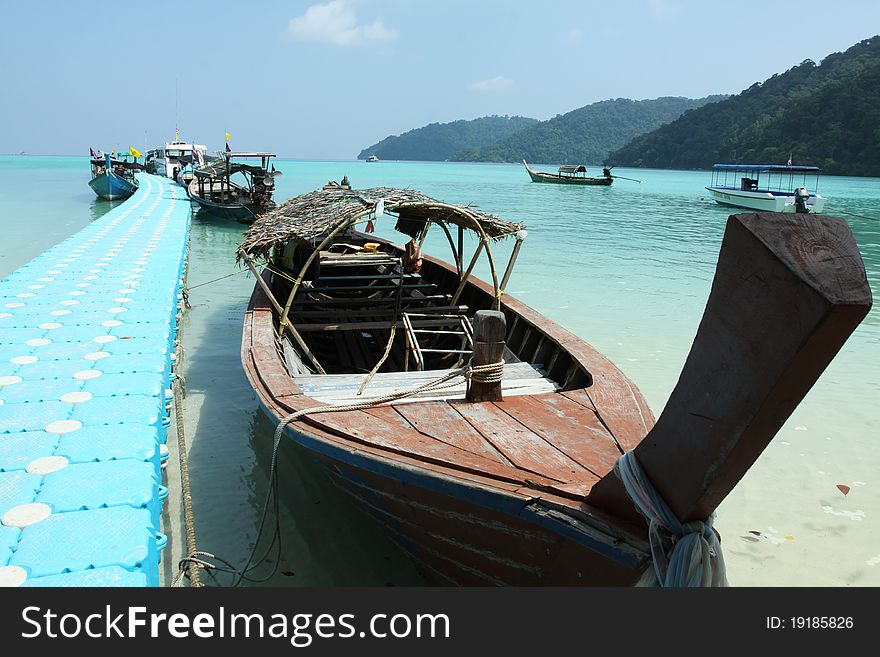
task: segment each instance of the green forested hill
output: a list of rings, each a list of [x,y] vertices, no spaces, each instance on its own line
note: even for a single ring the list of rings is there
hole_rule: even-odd
[[[457,152],[466,148],[481,148],[537,122],[538,120],[524,117],[491,116],[470,120],[460,120],[445,124],[435,123],[409,131],[398,136],[391,136],[361,151],[357,159],[364,159],[373,153],[381,159],[398,160],[443,161],[450,159]]]
[[[726,100],[688,112],[672,123],[637,138],[610,155],[609,162],[616,165],[663,168],[708,168],[714,163],[755,163],[784,164],[790,156],[795,164],[820,166],[826,173],[880,176],[880,37],[876,36],[858,43],[844,52],[830,55],[818,65],[808,60],[785,72],[753,85],[741,93]]]
[[[609,152],[622,146],[637,136],[650,131],[677,118],[686,111],[726,97],[713,96],[697,100],[679,97],[665,97],[649,100],[612,99],[591,104],[533,125],[482,148],[470,148],[459,151],[451,159],[462,161],[518,162],[523,159],[537,163],[572,163],[605,164]]]

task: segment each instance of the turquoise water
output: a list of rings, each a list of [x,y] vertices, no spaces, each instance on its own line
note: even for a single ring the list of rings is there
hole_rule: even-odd
[[[608,355],[637,383],[658,416],[679,376],[708,294],[728,211],[706,198],[707,172],[614,169],[617,175],[644,180],[641,184],[619,179],[612,188],[580,188],[531,184],[521,165],[281,161],[278,201],[348,175],[355,187],[388,186],[411,187],[448,202],[471,203],[503,217],[525,223],[530,231],[507,291],[584,338]],[[880,451],[875,444],[878,433],[880,312],[873,310],[740,484],[718,509],[716,524],[722,535],[730,582],[735,585],[880,585]],[[186,384],[186,426],[199,546],[241,565],[253,542],[265,488],[273,425],[260,414],[239,362],[242,315],[253,284],[250,274],[236,273],[233,254],[246,226],[194,219],[188,279],[192,307],[183,320],[183,373]],[[286,444],[281,456],[283,561],[270,583],[281,585],[423,584],[415,568],[378,529],[324,479],[320,470],[299,450]],[[111,206],[93,198],[86,158],[0,157],[0,275],[5,275],[102,214]],[[832,208],[876,219],[846,215],[861,249],[875,297],[880,279],[880,179],[823,177],[819,188]],[[448,248],[439,233],[428,238],[427,249],[445,258]],[[388,218],[377,226],[379,234],[399,240]],[[498,245],[497,259],[504,262],[510,245]],[[845,497],[836,484],[851,487]]]

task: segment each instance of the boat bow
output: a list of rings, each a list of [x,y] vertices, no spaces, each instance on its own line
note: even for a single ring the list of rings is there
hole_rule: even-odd
[[[679,380],[655,426],[634,450],[655,489],[682,522],[707,518],[749,469],[871,308],[872,296],[859,250],[848,224],[843,219],[804,214],[762,213],[732,215],[728,221],[712,288],[696,337]],[[589,502],[620,516],[636,519],[636,512],[616,475],[607,475],[590,491]]]

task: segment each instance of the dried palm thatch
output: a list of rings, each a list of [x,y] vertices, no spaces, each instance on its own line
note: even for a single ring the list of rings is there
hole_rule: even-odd
[[[456,206],[443,203],[414,190],[375,188],[364,190],[352,190],[341,188],[334,188],[314,191],[291,199],[256,220],[249,229],[237,253],[237,258],[267,256],[273,247],[280,247],[292,240],[305,240],[317,238],[340,225],[368,217],[381,199],[384,205],[384,211],[394,213],[399,217],[397,229],[412,236],[415,227],[422,227],[427,220],[447,223],[485,233],[489,238],[500,239],[514,234],[523,228],[522,224],[513,223],[469,206]]]

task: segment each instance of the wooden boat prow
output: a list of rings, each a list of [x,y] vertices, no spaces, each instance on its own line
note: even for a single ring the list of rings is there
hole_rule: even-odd
[[[826,272],[773,252],[787,248],[747,216],[731,217],[706,315],[678,387],[657,425],[639,389],[613,364],[584,341],[512,297],[499,295],[497,287],[464,275],[460,257],[455,265],[423,255],[421,277],[441,290],[452,290],[465,278],[459,300],[470,310],[497,307],[507,320],[506,353],[522,361],[504,367],[523,372],[531,363],[556,389],[521,394],[509,389],[500,401],[470,401],[453,391],[430,399],[401,399],[375,406],[304,415],[283,430],[325,464],[330,478],[384,525],[400,546],[440,581],[466,585],[625,585],[637,582],[650,563],[644,519],[637,514],[612,469],[623,452],[635,450],[655,486],[681,518],[705,517],[741,478],[870,307],[870,293],[854,241],[826,219],[806,227],[787,214],[778,226],[792,245],[807,238],[824,253],[846,254],[835,259],[836,297],[828,301]],[[278,422],[301,410],[348,402],[356,397],[324,397],[314,380],[337,381],[332,373],[321,377],[292,373],[283,353],[294,343],[278,333],[283,280],[266,271],[256,286],[246,313],[241,355],[244,368],[264,410]],[[762,352],[773,363],[749,363],[746,354],[763,328],[759,316],[744,315],[760,329],[752,340],[728,335],[735,310],[715,312],[731,293],[740,305],[760,291],[767,295],[759,309],[795,313],[800,322],[797,332],[783,321]],[[309,321],[326,311],[313,309],[338,297],[295,304],[292,325],[299,336],[334,336],[341,349],[363,331],[356,315],[347,319],[355,330],[324,322],[315,333]],[[401,246],[356,232],[346,232],[346,241],[371,240],[386,254],[403,255]],[[719,370],[727,376],[729,392],[719,391],[716,404],[699,397],[717,386]],[[251,256],[258,251],[246,241],[239,253],[254,267]],[[812,347],[803,354],[788,348],[798,340]],[[754,275],[749,285],[740,281],[743,265]],[[253,225],[258,232],[274,219],[271,214]],[[734,418],[727,418],[722,407],[734,409]],[[810,258],[805,247],[792,252]],[[690,418],[695,407],[703,420]],[[377,195],[357,192],[362,200]]]

